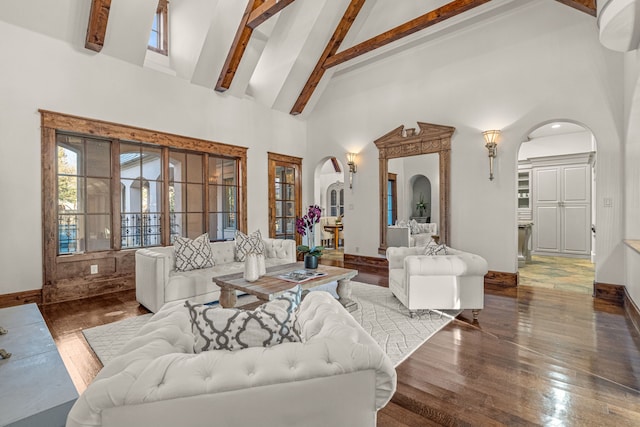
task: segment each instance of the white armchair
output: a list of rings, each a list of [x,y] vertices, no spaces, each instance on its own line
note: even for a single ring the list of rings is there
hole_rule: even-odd
[[[424,255],[425,247],[388,247],[386,253],[389,266],[389,287],[392,292],[411,312],[412,317],[417,309],[471,309],[475,321],[484,305],[484,276],[488,271],[488,265],[485,259],[477,255],[450,248],[447,248],[448,255]]]

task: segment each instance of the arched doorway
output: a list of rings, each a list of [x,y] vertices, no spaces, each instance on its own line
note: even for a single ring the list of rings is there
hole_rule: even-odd
[[[333,231],[323,229],[328,220],[331,224],[335,224],[335,220],[344,214],[345,206],[345,200],[344,177],[345,169],[343,163],[335,157],[326,157],[318,162],[315,169],[314,176],[314,203],[321,207],[322,212],[321,221],[316,228],[315,233],[316,244],[324,246],[323,258],[339,261],[343,261],[344,251],[344,235],[343,231],[339,231],[337,240]]]
[[[595,192],[596,142],[592,132],[582,125],[567,121],[551,121],[537,126],[527,135],[518,152],[517,184],[518,256],[519,284],[525,286],[538,286],[588,294],[592,294],[595,271],[595,240],[596,218]]]

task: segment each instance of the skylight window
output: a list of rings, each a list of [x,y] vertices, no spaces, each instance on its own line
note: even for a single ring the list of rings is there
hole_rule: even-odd
[[[159,0],[158,6],[153,22],[148,44],[148,49],[164,55],[168,55],[168,0]]]

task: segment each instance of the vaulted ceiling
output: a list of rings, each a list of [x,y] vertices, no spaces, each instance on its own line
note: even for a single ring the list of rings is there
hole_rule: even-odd
[[[351,70],[375,60],[379,60],[411,47],[461,30],[466,26],[490,19],[527,4],[531,0],[418,0],[412,1],[370,0],[170,0],[170,56],[159,69],[191,82],[214,90],[222,96],[249,97],[268,107],[296,115],[309,112],[334,74]],[[85,48],[142,66],[148,61],[146,48],[158,0],[92,0],[88,2],[73,0],[26,0],[34,7],[40,7],[43,18],[42,22],[13,22],[68,41],[75,45],[82,43]],[[563,4],[595,17],[596,0],[557,0],[558,5]],[[26,7],[21,0],[0,5],[0,17],[4,9]],[[77,40],[83,27],[86,31],[82,41]],[[14,20],[19,20],[20,13],[13,13]],[[52,16],[61,19],[45,19]]]

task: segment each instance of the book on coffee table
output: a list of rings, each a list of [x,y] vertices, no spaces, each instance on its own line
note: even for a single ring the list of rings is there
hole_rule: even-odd
[[[293,282],[300,283],[319,277],[326,276],[327,273],[317,271],[302,269],[292,271],[276,276],[277,277],[283,280]]]

